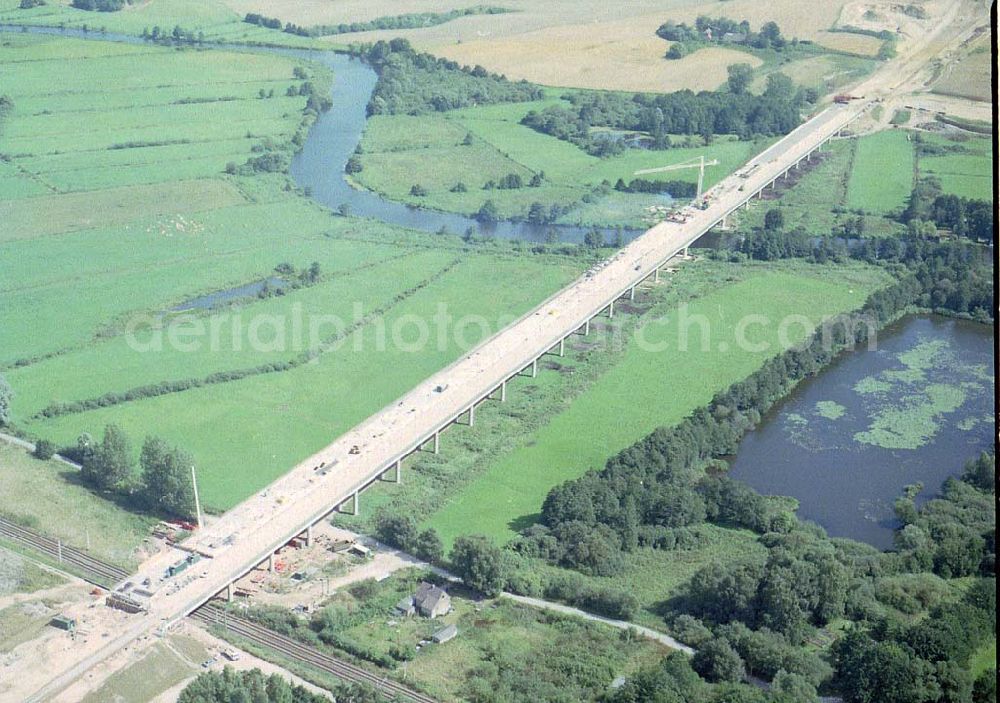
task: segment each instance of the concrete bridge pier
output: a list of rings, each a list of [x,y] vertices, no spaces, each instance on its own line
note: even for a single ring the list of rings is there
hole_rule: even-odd
[[[305,543],[307,547],[312,546],[314,537],[313,532],[313,525],[309,525],[306,530],[305,535]]]
[[[355,491],[348,500],[343,502],[338,508],[338,512],[350,514],[356,517],[359,513],[359,492]],[[344,507],[349,502],[351,507],[349,511],[345,510]]]
[[[226,591],[226,598],[227,602],[232,602],[234,598],[234,583],[230,582],[227,586]]]
[[[637,287],[633,286],[630,288],[629,295],[629,300],[631,301],[635,301],[635,296],[636,288]]]
[[[561,338],[559,344],[559,351],[558,353],[560,357],[566,356],[565,355],[565,338]]]
[[[270,552],[268,559],[268,571],[273,573],[275,570],[275,552]]]
[[[468,427],[474,427],[475,419],[475,404],[473,404],[469,407],[468,414]]]
[[[584,324],[584,328],[583,335],[585,336],[589,336],[590,330],[590,319],[588,318]]]
[[[614,315],[614,301],[612,301],[608,306],[607,311],[608,309],[608,319],[612,319]]]
[[[393,482],[398,484],[401,483],[401,467],[402,459],[399,459],[394,462],[393,467],[383,472],[380,478],[385,481]],[[388,478],[391,472],[393,477]]]
[[[433,439],[433,454],[440,454],[440,432],[435,432]]]

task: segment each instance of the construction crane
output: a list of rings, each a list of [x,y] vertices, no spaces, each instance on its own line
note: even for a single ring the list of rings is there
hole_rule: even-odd
[[[644,169],[634,172],[635,176],[657,173],[690,168],[699,168],[699,175],[697,185],[696,199],[700,198],[702,193],[705,167],[718,165],[719,161],[715,159],[706,162],[704,155],[699,157],[685,162],[656,168]]]

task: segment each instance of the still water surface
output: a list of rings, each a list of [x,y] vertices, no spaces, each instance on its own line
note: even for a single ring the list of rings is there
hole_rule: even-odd
[[[994,394],[993,327],[934,316],[911,316],[880,332],[877,351],[860,350],[844,355],[819,375],[802,383],[764,418],[758,428],[745,437],[733,461],[731,475],[765,494],[794,496],[800,503],[799,516],[821,524],[832,536],[860,539],[880,548],[891,547],[895,521],[892,506],[905,485],[923,482],[922,501],[934,496],[946,478],[961,473],[964,462],[992,446]]]

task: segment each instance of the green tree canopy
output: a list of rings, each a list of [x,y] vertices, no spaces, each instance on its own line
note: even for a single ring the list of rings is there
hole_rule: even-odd
[[[506,584],[509,569],[505,553],[487,537],[482,535],[472,535],[456,538],[450,557],[454,569],[466,585],[488,596],[496,596],[502,591]]]

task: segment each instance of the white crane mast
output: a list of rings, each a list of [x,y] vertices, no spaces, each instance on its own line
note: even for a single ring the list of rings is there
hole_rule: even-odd
[[[696,199],[701,197],[703,187],[705,166],[716,166],[720,162],[716,159],[709,160],[708,162],[702,154],[699,158],[676,164],[654,168],[644,169],[634,172],[635,176],[692,168],[699,168],[699,173],[697,187]]]

